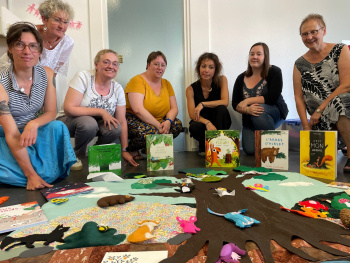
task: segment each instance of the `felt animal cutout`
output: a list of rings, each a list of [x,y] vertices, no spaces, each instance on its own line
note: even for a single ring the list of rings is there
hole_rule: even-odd
[[[322,204],[317,201],[312,200],[308,200],[306,201],[299,201],[299,205],[302,206],[309,207],[313,208],[317,210],[322,210],[320,209],[327,211],[328,211],[328,207]]]
[[[188,185],[189,184],[193,184],[193,180],[192,182],[191,178],[182,178],[182,180],[181,178],[182,182]]]
[[[241,255],[245,255],[246,253],[246,251],[241,249],[233,243],[228,243],[222,247],[219,258],[215,263],[219,263],[224,262],[228,263],[231,262],[238,263],[241,258],[240,254]]]
[[[65,241],[63,240],[64,232],[68,231],[70,227],[63,227],[63,225],[58,225],[51,233],[47,234],[35,234],[23,237],[15,238],[8,236],[4,239],[0,246],[0,249],[4,249],[6,247],[6,251],[16,246],[23,245],[24,245],[28,248],[32,248],[36,247],[32,244],[35,242],[41,241],[45,241],[44,244],[46,246],[53,242],[59,242],[64,243]],[[10,246],[9,247],[10,244],[14,244]]]
[[[98,226],[98,230],[101,232],[105,232],[109,230],[110,228],[107,226]]]
[[[9,196],[2,196],[4,197],[0,197],[0,204],[4,203],[5,202],[9,199]]]
[[[301,209],[304,211],[289,209],[281,206],[281,209],[286,210],[286,211],[296,213],[307,217],[314,218],[326,218],[328,213],[329,212],[320,212],[312,208],[302,207]]]
[[[246,188],[250,190],[255,190],[263,192],[267,192],[269,191],[269,187],[267,186],[263,186],[263,185],[259,183],[255,183],[257,184],[254,184],[254,186],[250,185],[249,184]]]
[[[219,147],[214,147],[214,145],[212,142],[210,145],[210,149],[211,163],[210,167],[211,165],[212,167],[213,163],[219,164],[217,165],[221,166],[218,160],[219,158],[218,154],[222,151],[221,150]]]
[[[194,234],[198,232],[196,231],[200,231],[200,228],[196,227],[193,223],[197,221],[197,218],[195,216],[191,216],[188,221],[181,218],[177,216],[176,218],[179,223],[180,221],[180,225],[183,229],[183,232],[186,233],[192,233]]]
[[[224,214],[221,214],[214,212],[208,208],[207,207],[208,212],[215,215],[224,217],[228,220],[234,222],[238,227],[243,228],[251,227],[254,224],[258,224],[261,222],[253,218],[246,216],[242,215],[247,211],[247,209],[243,209],[238,211],[239,212],[232,212]]]
[[[279,148],[275,148],[274,147],[270,148],[265,148],[261,149],[261,159],[263,162],[264,164],[267,160],[268,157],[270,163],[273,163],[279,151]]]
[[[181,183],[183,184],[180,187],[180,189],[173,189],[176,191],[183,193],[190,193],[194,190],[195,186],[192,182],[192,184]]]
[[[228,195],[229,196],[235,196],[235,190],[234,190],[230,192],[228,192],[226,188],[218,187],[220,188],[215,188],[215,189],[217,193],[220,197]]]
[[[115,195],[111,196],[107,196],[102,198],[97,201],[97,205],[100,207],[104,207],[113,206],[117,204],[123,204],[130,201],[134,200],[135,197],[128,195]]]
[[[350,228],[350,209],[345,208],[341,210],[339,214],[340,219],[343,224],[346,228]]]
[[[59,205],[69,200],[68,198],[54,198],[50,200],[50,202],[56,205]]]
[[[140,227],[127,237],[127,240],[131,243],[140,243],[155,237],[152,233],[153,233],[154,229],[160,222],[160,220],[152,221],[154,220],[144,220],[142,221],[138,221],[137,224],[139,224]]]

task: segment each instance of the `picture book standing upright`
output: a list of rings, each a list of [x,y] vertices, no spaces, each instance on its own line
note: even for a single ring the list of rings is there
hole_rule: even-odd
[[[173,141],[173,134],[151,134],[146,136],[147,160],[147,170],[149,171],[166,170],[170,170],[174,169],[174,164]]]
[[[277,130],[255,130],[255,167],[263,167],[273,169],[288,170],[289,152],[289,131],[287,130],[275,131]]]
[[[300,131],[300,173],[307,176],[324,179],[335,180],[337,175],[337,131]]]
[[[206,159],[205,162],[207,167],[232,167],[237,168],[240,164],[239,156],[240,154],[239,148],[240,146],[239,135],[239,131],[235,130],[209,130],[211,131],[206,131],[205,146]]]
[[[109,171],[121,176],[121,144],[106,144],[104,145],[97,145],[89,146],[88,151],[89,171],[90,173],[95,172],[107,172]]]

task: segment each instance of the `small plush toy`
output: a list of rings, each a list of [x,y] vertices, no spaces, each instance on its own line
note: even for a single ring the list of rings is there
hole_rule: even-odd
[[[197,218],[195,216],[191,216],[189,220],[187,221],[177,216],[176,218],[179,223],[180,221],[180,225],[183,229],[183,232],[186,233],[190,233],[194,234],[198,231],[200,231],[200,228],[196,227],[193,223],[197,221]]]
[[[215,262],[217,263],[221,263],[222,261],[227,263],[231,262],[236,263],[240,262],[241,256],[239,255],[245,255],[246,253],[246,251],[241,249],[233,243],[229,243],[225,245],[224,245],[221,250],[219,259]]]
[[[107,196],[102,198],[97,201],[97,205],[100,207],[104,207],[113,206],[117,204],[123,204],[130,201],[134,200],[135,197],[128,195],[115,195],[111,196]]]
[[[127,237],[127,240],[131,243],[139,243],[143,242],[147,240],[156,237],[152,234],[154,230],[154,229],[160,222],[160,220],[154,220],[156,221],[150,220],[146,220],[142,221],[138,221],[137,224],[139,224],[140,227]]]
[[[261,222],[251,217],[241,215],[247,211],[247,209],[243,209],[238,211],[239,212],[232,212],[224,214],[221,214],[214,212],[208,208],[207,207],[208,212],[212,214],[225,217],[226,219],[235,223],[237,227],[244,228],[250,227],[254,224],[258,224]]]
[[[228,195],[229,196],[235,196],[235,190],[234,190],[230,192],[228,192],[226,188],[218,187],[220,188],[215,188],[215,189],[217,193],[220,197]]]
[[[50,200],[50,202],[56,205],[59,205],[63,203],[68,201],[69,200],[66,196],[66,198],[54,198]]]
[[[350,228],[350,209],[345,208],[340,211],[339,216],[341,220],[341,221],[345,227]]]

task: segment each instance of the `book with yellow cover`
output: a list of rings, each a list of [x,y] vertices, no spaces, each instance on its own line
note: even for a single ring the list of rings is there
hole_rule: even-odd
[[[337,175],[337,131],[300,131],[300,173],[307,176],[324,179],[331,180],[335,180]]]

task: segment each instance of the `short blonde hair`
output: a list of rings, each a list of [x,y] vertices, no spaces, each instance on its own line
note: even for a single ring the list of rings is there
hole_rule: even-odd
[[[63,11],[63,12],[67,13],[69,21],[70,19],[71,21],[74,17],[74,11],[72,7],[67,3],[64,2],[60,0],[46,0],[40,4],[38,9],[41,16],[48,19],[49,18],[55,13],[59,11]]]
[[[100,50],[96,55],[94,59],[94,64],[97,64],[100,60],[102,56],[109,53],[114,53],[112,54],[116,55],[117,59],[119,59],[118,56],[119,56],[118,53],[113,50],[109,49],[102,49],[104,50]]]
[[[301,28],[303,24],[310,20],[317,20],[319,25],[322,27],[326,27],[326,25],[322,15],[316,14],[310,14],[304,18],[301,23],[299,29],[299,34],[301,34]]]

